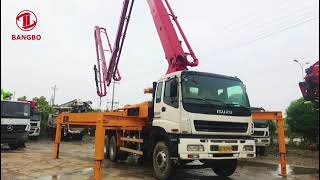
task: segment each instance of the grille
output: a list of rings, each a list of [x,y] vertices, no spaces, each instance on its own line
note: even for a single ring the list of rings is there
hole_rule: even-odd
[[[264,136],[264,131],[254,131],[253,136]]]
[[[37,123],[30,123],[31,126],[37,126]]]
[[[244,133],[246,132],[248,127],[248,123],[244,123],[226,122],[222,122],[208,121],[196,120],[195,119],[194,124],[196,131],[213,132],[231,132],[240,133]]]
[[[12,128],[12,131],[8,131],[8,127],[7,129],[8,125],[4,125],[1,125],[1,133],[18,133],[25,132],[26,125],[10,125],[9,126],[12,126],[13,130]]]

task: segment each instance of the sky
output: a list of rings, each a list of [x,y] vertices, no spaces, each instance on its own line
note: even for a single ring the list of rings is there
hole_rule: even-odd
[[[203,0],[199,1],[191,0],[169,0],[170,4],[178,17],[181,25],[188,39],[200,62],[199,66],[189,69],[200,71],[239,77],[246,86],[251,105],[257,107],[263,107],[267,110],[278,110],[284,112],[292,100],[302,97],[298,84],[302,77],[301,67],[292,60],[297,59],[304,66],[307,61],[312,64],[319,59],[319,0],[269,0],[265,1],[247,0]],[[52,98],[52,86],[57,86],[55,103],[60,104],[74,99],[91,100],[93,107],[104,109],[111,100],[111,86],[107,97],[100,99],[96,94],[93,67],[96,61],[95,43],[93,33],[95,24],[106,28],[113,43],[117,27],[122,4],[122,0],[93,0],[89,1],[35,0],[24,1],[20,0],[1,0],[1,87],[14,92],[16,97],[27,96],[28,98],[44,96],[48,99]],[[133,11],[123,51],[119,65],[119,69],[123,78],[115,88],[115,101],[119,101],[119,106],[139,103],[151,99],[150,95],[143,94],[143,89],[152,86],[152,82],[158,80],[167,71],[167,62],[146,0],[136,0]],[[38,20],[37,25],[32,31],[24,32],[17,27],[15,20],[18,13],[25,9],[33,11],[36,15]],[[13,41],[10,37],[14,34],[39,34],[42,38],[38,41]]]

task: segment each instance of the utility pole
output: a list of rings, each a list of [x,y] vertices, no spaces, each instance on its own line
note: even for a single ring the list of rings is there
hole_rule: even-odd
[[[119,102],[115,102],[114,100],[115,90],[115,84],[119,84],[120,83],[113,80],[112,83],[113,83],[112,96],[111,102],[106,102],[109,104],[111,103],[111,111],[113,111],[115,106],[116,103],[118,106]]]
[[[53,91],[52,104],[52,106],[56,105],[54,104],[55,98],[55,93],[57,89],[56,85],[55,85],[52,87]]]

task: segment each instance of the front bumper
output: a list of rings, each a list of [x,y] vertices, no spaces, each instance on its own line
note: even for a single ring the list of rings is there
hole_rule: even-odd
[[[31,127],[30,131],[29,132],[29,136],[39,136],[40,134],[40,127]]]
[[[253,158],[256,156],[255,153],[255,143],[253,139],[205,139],[185,138],[180,138],[178,146],[178,150],[179,158],[183,160],[193,160],[200,159],[198,160],[205,159],[209,160],[212,159],[234,159]],[[204,147],[204,151],[188,151],[188,145],[201,145]],[[218,149],[211,147],[218,147],[221,146],[232,146],[232,151],[225,152],[221,152],[220,153]],[[244,146],[252,146],[252,151],[247,151],[243,150]]]
[[[22,133],[1,133],[1,143],[9,143],[26,142],[28,139],[28,132],[24,132]]]
[[[266,137],[265,138],[261,137],[255,137],[254,140],[255,138],[255,142],[256,146],[270,146],[270,138]]]

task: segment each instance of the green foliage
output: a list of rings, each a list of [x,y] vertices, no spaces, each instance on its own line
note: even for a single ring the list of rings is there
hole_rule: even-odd
[[[40,96],[42,97],[36,97],[32,99],[36,102],[39,112],[40,110],[41,116],[41,136],[47,135],[46,134],[46,133],[48,118],[49,114],[53,113],[54,111],[53,107],[51,106],[44,96]]]
[[[13,94],[14,93],[12,93],[8,91],[5,91],[2,87],[1,90],[1,100],[10,100]]]
[[[271,144],[274,144],[273,139],[277,139],[277,131],[276,122],[274,121],[267,121],[269,126],[269,130],[270,136]]]
[[[19,101],[26,101],[27,99],[27,97],[25,96],[23,96],[16,99]]]
[[[287,129],[287,134],[290,134],[291,137],[302,137],[306,144],[307,143],[318,143],[319,137],[319,114],[318,112],[313,110],[312,105],[313,104],[307,104],[303,98],[301,98],[292,102],[291,102],[290,106],[286,109],[287,117],[285,118]]]

